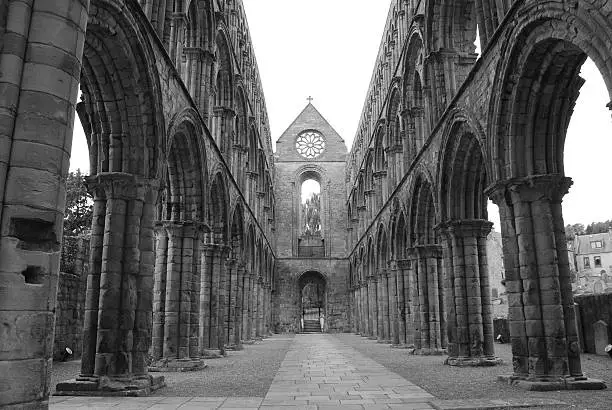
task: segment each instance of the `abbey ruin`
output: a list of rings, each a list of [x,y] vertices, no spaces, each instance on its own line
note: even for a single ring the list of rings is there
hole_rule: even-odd
[[[60,394],[148,394],[165,383],[148,366],[171,369],[200,368],[204,359],[273,333],[301,332],[312,319],[325,332],[351,332],[409,349],[414,354],[440,354],[453,366],[496,365],[491,299],[485,240],[493,225],[486,218],[489,197],[500,209],[513,370],[506,380],[528,390],[603,389],[606,384],[582,374],[561,203],[573,181],[563,173],[564,136],[583,80],[577,74],[588,56],[596,63],[612,96],[612,2],[599,0],[393,0],[355,139],[350,148],[311,102],[281,136],[273,136],[242,0],[1,0],[0,5],[0,375],[13,375],[0,379],[0,406],[48,407],[65,190],[75,115],[86,131],[91,172],[86,181],[94,202],[82,335],[81,374],[57,387]],[[302,184],[313,180],[319,191],[303,199]],[[475,54],[477,27],[482,55]]]

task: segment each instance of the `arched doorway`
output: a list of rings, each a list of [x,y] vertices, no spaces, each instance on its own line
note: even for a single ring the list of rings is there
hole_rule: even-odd
[[[299,290],[298,294],[300,311],[300,331],[305,332],[321,332],[325,330],[326,326],[326,306],[327,292],[326,281],[324,277],[321,273],[314,271],[308,271],[301,276],[298,282]]]

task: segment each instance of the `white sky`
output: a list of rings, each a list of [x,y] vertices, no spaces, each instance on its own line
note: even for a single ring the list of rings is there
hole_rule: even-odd
[[[261,77],[269,116],[273,143],[306,105],[308,95],[314,98],[313,103],[345,140],[350,149],[359,121],[381,39],[390,2],[381,0],[245,0],[244,5]],[[612,152],[612,116],[606,105],[610,100],[601,76],[593,63],[587,62],[583,68],[582,75],[587,81],[583,87],[570,126],[565,149],[566,174],[574,179],[574,185],[563,202],[565,223],[587,223],[612,219],[611,203],[612,195],[608,189],[608,153]],[[89,169],[86,143],[82,128],[76,121],[71,168]],[[490,210],[490,217],[499,231],[498,217],[493,206]]]

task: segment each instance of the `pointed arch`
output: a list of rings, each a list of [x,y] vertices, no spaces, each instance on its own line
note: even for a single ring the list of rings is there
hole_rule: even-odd
[[[229,197],[227,191],[227,183],[225,175],[221,172],[217,172],[213,177],[210,186],[209,215],[211,227],[216,240],[225,244],[228,237],[228,211]]]

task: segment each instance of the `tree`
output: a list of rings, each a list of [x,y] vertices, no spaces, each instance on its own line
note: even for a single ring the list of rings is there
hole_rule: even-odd
[[[575,224],[570,224],[566,225],[565,229],[566,235],[566,240],[569,241],[573,241],[576,235],[577,236],[584,235],[585,233],[585,228],[583,224],[579,223]]]
[[[612,220],[608,220],[604,222],[593,222],[586,227],[586,234],[590,234],[603,233],[607,232],[611,227],[612,229]]]
[[[92,198],[85,185],[85,175],[81,173],[80,168],[75,172],[69,172],[66,181],[66,205],[64,217],[64,236],[75,236],[80,235],[89,231],[92,225],[93,207]]]

